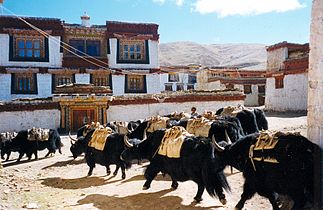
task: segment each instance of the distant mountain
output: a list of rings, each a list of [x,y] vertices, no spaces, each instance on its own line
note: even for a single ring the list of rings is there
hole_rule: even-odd
[[[233,66],[246,69],[260,70],[264,70],[266,67],[267,54],[266,53],[266,45],[262,44],[212,44],[208,45],[191,42],[174,42],[172,43],[165,43],[159,45],[159,60],[161,66],[173,66],[195,64],[200,64],[203,66],[211,67],[226,66]]]

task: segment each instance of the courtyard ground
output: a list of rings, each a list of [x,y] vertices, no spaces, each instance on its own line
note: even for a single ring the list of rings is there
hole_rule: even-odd
[[[180,183],[177,191],[170,188],[171,182],[169,178],[158,175],[152,183],[151,188],[145,191],[141,190],[144,183],[143,173],[147,163],[140,165],[135,165],[125,173],[127,176],[125,180],[121,180],[121,173],[114,177],[105,175],[105,168],[101,166],[97,165],[91,177],[86,176],[88,167],[81,156],[74,161],[69,150],[70,144],[68,136],[62,136],[62,140],[64,144],[62,156],[58,153],[53,157],[47,158],[43,158],[47,151],[40,152],[38,160],[28,162],[25,157],[18,165],[15,161],[17,155],[12,156],[12,160],[3,163],[4,167],[0,172],[0,209],[84,209],[93,209],[140,210],[165,209],[169,210],[178,209],[214,209],[218,210],[233,209],[240,197],[244,180],[241,173],[236,170],[231,174],[228,169],[225,171],[229,182],[232,189],[230,193],[226,193],[228,203],[224,207],[217,199],[211,198],[205,191],[202,203],[196,204],[193,200],[197,190],[197,185],[190,181]],[[296,131],[305,136],[307,136],[306,115],[298,113],[267,113],[267,117],[270,129],[284,131]],[[271,209],[270,203],[265,199],[257,195],[245,203],[245,209],[250,210]],[[114,171],[114,165],[110,168]]]

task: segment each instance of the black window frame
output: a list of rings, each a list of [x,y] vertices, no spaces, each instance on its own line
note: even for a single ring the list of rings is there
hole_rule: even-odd
[[[38,94],[38,88],[37,77],[37,73],[12,73],[11,76],[11,94]],[[33,80],[33,84],[32,82],[33,88],[30,90],[18,90],[18,84],[16,83],[16,79],[18,76],[18,74],[21,78],[23,75],[27,75],[28,74],[32,74],[31,77]]]
[[[125,75],[125,93],[147,93],[147,88],[146,75]],[[135,90],[129,89],[128,85],[129,81],[127,80],[129,80],[129,76],[141,76],[143,77],[142,81],[143,79],[143,89],[139,90]]]

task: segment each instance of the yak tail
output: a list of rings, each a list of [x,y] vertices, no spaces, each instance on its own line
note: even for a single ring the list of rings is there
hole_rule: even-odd
[[[60,154],[62,154],[61,147],[63,147],[64,146],[62,142],[61,143],[61,139],[59,135],[58,135],[55,142],[55,145],[58,150]]]
[[[203,169],[202,170],[202,177],[206,190],[211,197],[218,197],[219,193],[223,194],[223,189],[228,192],[232,191],[231,190],[228,182],[223,172],[223,170],[219,170],[216,163],[216,159],[214,158],[210,158],[204,165]]]

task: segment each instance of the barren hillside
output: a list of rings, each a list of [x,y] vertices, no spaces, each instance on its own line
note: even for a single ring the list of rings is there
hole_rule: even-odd
[[[266,50],[264,44],[214,44],[208,45],[191,42],[175,42],[169,43],[160,44],[159,49],[160,50],[159,54],[160,66],[174,66],[178,65],[199,64],[210,67],[213,66],[232,66],[243,67],[251,69],[264,69],[266,66]]]

